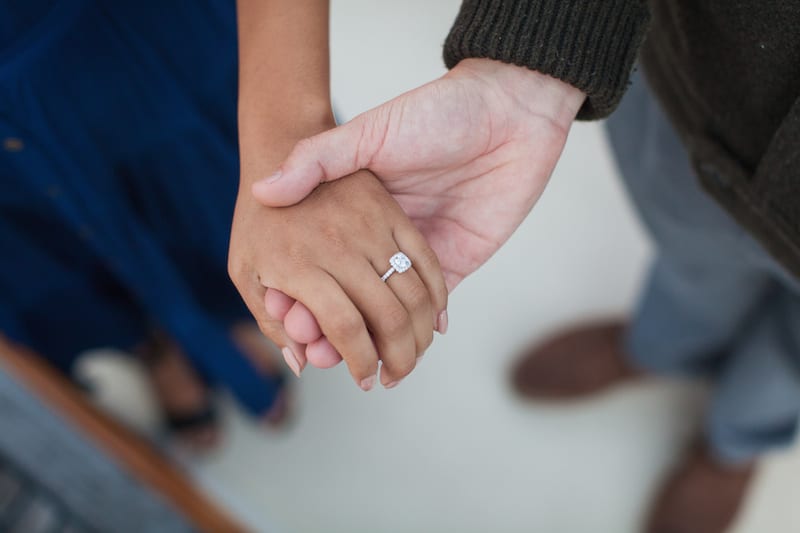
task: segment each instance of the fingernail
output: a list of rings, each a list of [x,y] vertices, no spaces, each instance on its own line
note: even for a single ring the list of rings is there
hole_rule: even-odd
[[[299,371],[301,375],[307,365],[306,349],[300,346],[295,343],[289,345],[291,351],[295,356],[299,364]],[[294,347],[290,346],[294,345]]]
[[[397,386],[402,380],[395,380],[397,381],[393,381],[385,385],[384,386],[385,389],[391,389]]]
[[[286,363],[295,375],[299,378],[301,374],[301,367],[299,361],[293,351],[287,346],[282,349],[282,353]]]
[[[280,169],[270,176],[264,179],[264,183],[272,183],[278,180],[282,177],[282,172]]]
[[[443,310],[438,316],[438,324],[437,331],[442,335],[446,334],[448,327],[448,315],[447,310]]]
[[[370,391],[374,386],[376,382],[376,376],[374,375],[367,378],[365,378],[361,381],[360,386],[365,392]]]
[[[416,363],[418,363],[422,360],[425,355],[424,351],[423,353],[419,355],[416,359]]]

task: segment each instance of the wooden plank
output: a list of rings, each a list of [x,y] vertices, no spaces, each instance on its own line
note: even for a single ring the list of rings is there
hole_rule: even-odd
[[[148,442],[95,408],[78,388],[40,357],[23,348],[10,342],[0,334],[0,362],[14,378],[27,387],[52,409],[60,414],[80,432],[102,450],[125,471],[158,493],[199,530],[211,533],[243,533],[247,530],[234,520],[196,488],[180,469],[166,459]]]

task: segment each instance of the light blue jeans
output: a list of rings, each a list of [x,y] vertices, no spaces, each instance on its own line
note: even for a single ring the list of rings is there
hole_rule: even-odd
[[[688,154],[641,77],[637,76],[617,112],[606,123],[614,154],[631,197],[655,242],[656,256],[628,335],[628,351],[636,365],[660,374],[699,375],[709,378],[713,387],[705,424],[706,435],[719,459],[736,463],[749,460],[769,450],[792,443],[800,417],[800,283],[776,263],[759,244],[702,190],[689,163]]]

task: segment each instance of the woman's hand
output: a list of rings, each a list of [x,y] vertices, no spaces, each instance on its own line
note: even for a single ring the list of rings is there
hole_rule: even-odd
[[[229,269],[232,279],[265,334],[284,349],[284,356],[297,373],[305,362],[305,354],[330,347],[342,355],[356,383],[364,390],[372,389],[380,360],[384,361],[380,382],[387,387],[393,386],[413,369],[417,358],[431,344],[437,315],[446,308],[447,290],[436,255],[396,202],[370,172],[361,171],[345,179],[321,186],[302,202],[291,207],[271,208],[259,204],[246,189],[241,191],[237,203],[231,238]],[[290,308],[266,310],[270,300],[265,298],[267,288],[275,289],[304,304],[318,323],[322,338],[290,339],[281,322],[293,323]],[[403,273],[395,273],[384,283],[380,277],[389,267],[388,259],[398,251],[404,252],[412,261],[412,268]],[[310,342],[307,348],[296,340]]]

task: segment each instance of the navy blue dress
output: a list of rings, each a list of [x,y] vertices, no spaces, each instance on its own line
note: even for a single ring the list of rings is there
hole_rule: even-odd
[[[236,124],[236,43],[235,6],[231,0],[171,0],[167,2],[122,0],[2,0],[0,10],[0,331],[41,353],[66,372],[80,351],[105,345],[129,350],[157,326],[179,343],[205,379],[227,386],[248,409],[259,414],[271,405],[277,391],[277,383],[261,377],[228,336],[229,325],[249,315],[225,272],[229,233],[238,180]]]

